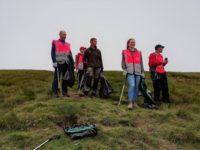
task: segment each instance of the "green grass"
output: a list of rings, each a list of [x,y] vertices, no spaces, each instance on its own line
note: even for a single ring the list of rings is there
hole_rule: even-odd
[[[171,98],[173,103],[169,105],[162,103],[158,110],[149,110],[141,108],[130,111],[127,110],[127,87],[123,98],[123,102],[121,106],[116,105],[119,97],[123,81],[123,77],[121,72],[106,72],[105,75],[114,87],[114,92],[109,99],[104,100],[97,98],[80,98],[75,95],[69,98],[60,98],[56,99],[51,97],[51,88],[52,72],[46,71],[18,70],[7,71],[1,70],[0,75],[0,149],[5,150],[19,150],[23,149],[28,150],[33,148],[55,134],[61,134],[60,140],[51,141],[41,149],[56,150],[121,150],[137,149],[152,150],[156,149],[165,150],[183,149],[190,150],[200,149],[200,103],[199,99],[200,95],[200,73],[169,73],[168,76]],[[73,116],[73,120],[82,123],[95,123],[98,127],[98,135],[95,137],[73,141],[63,133],[62,126],[64,122],[69,121],[69,116]],[[148,73],[146,73],[146,81],[150,90],[152,90],[152,84]],[[70,90],[71,94],[76,92],[76,85]],[[140,97],[138,103],[142,104],[144,98]]]

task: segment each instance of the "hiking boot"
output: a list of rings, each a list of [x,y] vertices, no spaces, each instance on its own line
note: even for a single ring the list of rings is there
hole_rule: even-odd
[[[93,96],[96,97],[96,92],[94,90],[91,95],[93,98]]]
[[[55,98],[59,98],[59,95],[57,94],[52,94],[52,97]]]
[[[133,107],[135,108],[139,108],[139,107],[136,102],[133,102]]]
[[[63,97],[70,97],[68,93],[69,92],[62,92]]]
[[[58,98],[59,96],[59,94],[57,93],[52,93],[52,97],[54,98]]]
[[[164,104],[165,103],[169,103],[168,104],[172,102],[168,99],[163,99]]]
[[[133,103],[131,102],[129,102],[128,109],[131,110],[133,109]]]
[[[78,91],[78,95],[81,97],[85,96],[85,95],[82,91]]]
[[[88,96],[89,91],[88,93],[88,91],[84,91],[84,95]]]

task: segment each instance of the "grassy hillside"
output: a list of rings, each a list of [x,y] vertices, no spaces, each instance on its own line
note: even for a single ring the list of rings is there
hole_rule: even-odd
[[[173,103],[169,105],[163,103],[158,110],[149,110],[141,108],[130,111],[127,110],[127,105],[126,96],[124,96],[123,104],[120,107],[115,105],[119,98],[120,91],[122,86],[122,76],[121,72],[105,72],[107,78],[113,85],[115,92],[109,99],[105,100],[97,98],[79,98],[76,94],[76,86],[70,91],[72,96],[69,98],[51,98],[51,88],[52,72],[44,71],[24,71],[17,70],[13,71],[0,71],[0,150],[14,150],[23,149],[27,150],[32,149],[52,135],[57,134],[61,134],[61,139],[53,141],[44,146],[43,149],[58,150],[118,150],[141,149],[153,150],[154,149],[166,150],[185,149],[189,150],[196,149],[200,149],[200,73],[168,73],[171,98]],[[74,115],[79,123],[89,122],[97,124],[100,133],[96,137],[73,141],[63,133],[61,126],[69,115]],[[148,86],[152,91],[152,85],[148,74],[146,74]],[[139,101],[140,105],[144,100],[141,96]]]

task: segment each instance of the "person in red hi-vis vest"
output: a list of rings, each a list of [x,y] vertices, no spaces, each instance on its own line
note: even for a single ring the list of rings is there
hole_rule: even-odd
[[[75,62],[75,66],[78,76],[78,88],[79,90],[81,80],[84,73],[83,60],[84,50],[85,52],[86,48],[82,46],[80,48],[80,52],[76,55]]]
[[[128,109],[130,109],[137,108],[138,106],[136,102],[138,98],[139,88],[139,83],[142,75],[143,77],[144,75],[144,70],[141,51],[137,50],[135,47],[135,40],[131,38],[127,42],[127,46],[126,50],[123,50],[122,53],[122,68],[126,77],[128,81],[128,98],[129,102]]]
[[[163,59],[163,57],[161,53],[163,52],[164,46],[163,46],[159,44],[155,46],[155,52],[151,53],[149,56],[149,64],[151,76],[153,82],[154,94],[154,100],[158,103],[160,103],[160,93],[162,90],[162,98],[163,102],[168,103],[170,103],[169,94],[168,84],[166,71],[164,67],[168,63],[168,59],[167,58]]]

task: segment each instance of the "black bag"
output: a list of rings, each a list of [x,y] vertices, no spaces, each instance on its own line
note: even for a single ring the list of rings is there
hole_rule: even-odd
[[[73,139],[80,139],[86,137],[93,136],[97,135],[98,131],[97,133],[97,129],[96,125],[92,124],[74,124],[73,126],[64,128],[64,132],[68,135]]]
[[[139,89],[141,92],[144,98],[144,102],[143,106],[146,108],[150,108],[151,109],[156,108],[156,104],[153,99],[151,94],[150,90],[147,89],[147,84],[146,86],[145,78],[142,77],[140,81],[139,88]]]
[[[87,92],[88,92],[88,90],[87,85],[86,85],[89,79],[89,78],[85,72],[84,73],[81,79],[80,85],[78,90],[84,93]]]
[[[156,67],[150,67],[150,70],[149,70],[151,78],[153,81],[156,80],[160,79],[160,77],[158,73],[156,71]]]
[[[111,85],[105,78],[102,74],[100,77],[100,83],[101,83],[99,91],[99,96],[102,98],[107,98],[112,92],[113,94],[113,89]]]
[[[72,88],[74,84],[75,80],[74,65],[74,61],[72,57],[70,55],[69,59],[68,68],[66,73],[64,77],[64,80],[66,80],[68,86]]]

